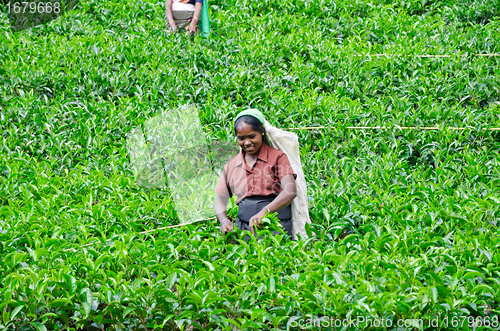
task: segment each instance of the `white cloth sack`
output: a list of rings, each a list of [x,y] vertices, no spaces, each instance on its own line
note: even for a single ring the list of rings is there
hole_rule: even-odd
[[[293,224],[292,235],[293,239],[297,239],[297,235],[307,238],[305,227],[305,223],[311,223],[309,216],[307,189],[305,178],[301,164],[299,148],[299,143],[297,134],[285,131],[272,126],[265,120],[265,129],[269,140],[274,147],[284,152],[287,156],[290,162],[292,169],[297,175],[296,181],[297,195],[291,204],[292,214],[292,226]]]

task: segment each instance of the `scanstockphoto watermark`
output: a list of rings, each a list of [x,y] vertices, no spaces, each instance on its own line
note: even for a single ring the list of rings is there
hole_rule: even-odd
[[[353,328],[351,327],[357,328],[380,327],[385,328],[393,326],[393,319],[384,319],[364,317],[365,316],[350,317],[342,319],[335,317],[322,316],[324,317],[313,317],[309,318],[305,317],[292,317],[288,323],[288,329],[293,328],[305,329],[314,328]]]
[[[479,316],[438,316],[425,319],[407,319],[377,318],[369,316],[362,316],[350,317],[343,319],[325,316],[321,317],[292,317],[288,323],[288,329],[293,328],[306,329],[329,328],[358,328],[362,329],[371,328],[389,328],[393,327],[409,329],[444,328],[463,328],[467,325],[469,328],[486,327],[490,327],[496,329],[500,326],[498,315],[488,316],[483,317]]]

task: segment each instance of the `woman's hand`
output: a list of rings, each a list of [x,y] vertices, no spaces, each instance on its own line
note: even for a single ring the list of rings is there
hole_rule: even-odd
[[[222,221],[220,231],[224,234],[226,234],[233,231],[234,229],[233,222],[227,218]]]
[[[297,194],[295,180],[294,176],[291,174],[284,176],[281,182],[283,189],[281,193],[264,209],[260,212],[252,217],[249,221],[249,226],[251,233],[255,234],[253,227],[254,224],[259,230],[262,226],[261,219],[265,216],[267,211],[272,212],[277,211],[286,206],[290,204]]]
[[[168,24],[170,25],[172,31],[175,32],[179,31],[178,30],[177,25],[176,27],[175,21],[171,21],[173,22]]]
[[[255,215],[250,218],[249,223],[249,228],[252,234],[255,234],[254,226],[260,229],[261,227],[262,229],[262,223],[261,219],[265,217],[266,213],[266,212],[265,208],[264,210]]]
[[[198,28],[197,30],[197,24],[198,20],[194,18],[193,19],[188,27],[188,32],[192,34],[197,32]]]

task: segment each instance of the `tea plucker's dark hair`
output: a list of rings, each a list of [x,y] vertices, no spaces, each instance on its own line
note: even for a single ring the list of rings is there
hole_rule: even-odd
[[[236,136],[237,134],[237,127],[243,122],[249,124],[252,128],[252,130],[260,132],[263,136],[263,142],[270,146],[271,146],[271,144],[268,139],[264,125],[256,118],[250,115],[244,115],[237,119],[234,125],[234,131]]]

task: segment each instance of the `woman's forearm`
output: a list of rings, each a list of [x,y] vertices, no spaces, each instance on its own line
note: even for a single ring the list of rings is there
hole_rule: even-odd
[[[194,33],[197,32],[197,25],[199,21],[201,13],[202,3],[195,3],[195,5],[192,19],[189,27],[188,30],[190,33]]]
[[[193,16],[193,20],[195,20],[197,25],[201,15],[202,3],[195,3]]]
[[[165,0],[165,3],[166,17],[168,21],[171,26],[175,26],[175,22],[173,17],[172,8],[172,0]]]
[[[288,206],[296,196],[296,194],[293,194],[282,191],[267,207],[269,210],[269,212],[273,213],[279,210],[284,207]],[[263,209],[267,211],[266,207]]]
[[[226,209],[229,198],[224,197],[217,194],[217,195],[214,202],[214,210],[217,218],[221,224],[223,220],[227,218],[227,213]]]
[[[280,193],[267,207],[271,213],[275,212],[279,210],[284,207],[288,206],[297,195],[296,190],[295,178],[291,175],[288,175],[283,178],[282,183],[283,189]],[[266,207],[263,209],[267,211]]]
[[[283,178],[281,182],[283,189],[277,197],[257,214],[251,217],[249,221],[249,227],[251,232],[254,233],[253,227],[255,226],[259,228],[263,225],[261,219],[266,215],[267,211],[273,213],[290,204],[292,200],[296,197],[296,190],[295,179],[293,175],[288,175]]]

